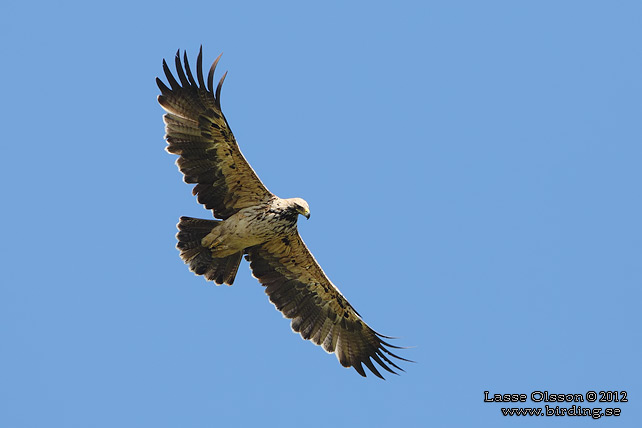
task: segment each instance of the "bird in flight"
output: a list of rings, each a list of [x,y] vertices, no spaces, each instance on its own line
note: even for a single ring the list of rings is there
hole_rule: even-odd
[[[329,353],[334,353],[343,367],[352,367],[365,378],[364,365],[378,377],[383,378],[373,361],[388,372],[397,374],[394,369],[404,371],[390,359],[409,361],[394,354],[388,348],[401,349],[386,342],[390,337],[382,335],[370,328],[323,271],[299,235],[296,225],[299,215],[310,218],[310,210],[306,201],[300,198],[282,199],[271,193],[261,181],[244,157],[221,110],[220,95],[226,72],[214,89],[213,78],[220,55],[210,68],[206,84],[203,73],[201,47],[196,64],[196,80],[192,74],[186,52],[181,63],[180,50],[175,55],[177,80],[163,59],[163,68],[169,87],[158,77],[156,81],[161,93],[157,100],[166,112],[164,119],[168,152],[179,156],[176,163],[186,183],[195,184],[192,192],[200,203],[213,213],[215,220],[181,217],[178,224],[177,247],[183,260],[194,273],[218,284],[232,285],[243,256],[249,263],[253,274],[264,287],[269,299],[285,317],[292,320],[291,327],[305,339],[323,347]]]

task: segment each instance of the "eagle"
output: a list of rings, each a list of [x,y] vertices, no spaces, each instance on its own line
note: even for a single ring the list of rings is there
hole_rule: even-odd
[[[396,355],[386,348],[402,349],[385,341],[393,338],[381,334],[370,328],[324,272],[304,243],[296,228],[299,215],[310,218],[309,204],[301,198],[281,199],[269,191],[243,156],[221,108],[221,89],[227,73],[223,75],[214,90],[213,79],[220,55],[211,66],[206,83],[203,74],[201,45],[196,64],[196,80],[192,74],[186,51],[182,63],[179,48],[175,57],[177,81],[164,59],[162,65],[169,86],[155,78],[161,93],[157,100],[165,111],[164,119],[168,152],[179,156],[176,163],[186,183],[195,184],[192,193],[205,208],[212,211],[215,220],[180,217],[177,236],[180,255],[191,271],[217,284],[233,285],[243,255],[249,263],[252,273],[264,287],[269,299],[286,318],[291,319],[291,328],[329,353],[334,353],[342,366],[353,368],[365,378],[364,365],[379,378],[383,378],[373,361],[390,373],[398,374],[394,369],[403,371],[392,359],[410,361]]]

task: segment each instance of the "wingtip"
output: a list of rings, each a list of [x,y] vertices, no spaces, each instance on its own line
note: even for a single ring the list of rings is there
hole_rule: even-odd
[[[202,45],[201,45],[198,56],[197,57],[197,77],[199,85],[202,88],[206,88],[205,83],[203,79],[202,64]]]
[[[224,82],[227,75],[227,70],[223,75],[219,82],[217,86],[215,97],[217,106],[220,110],[221,107],[220,102],[221,97],[220,97],[222,86]]]
[[[210,68],[209,72],[208,77],[207,87],[210,92],[213,92],[213,79],[216,68],[219,61],[222,55],[222,52],[215,60]]]

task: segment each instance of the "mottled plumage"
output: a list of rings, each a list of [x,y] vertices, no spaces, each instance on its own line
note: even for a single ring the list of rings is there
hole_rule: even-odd
[[[389,357],[408,361],[391,353],[386,347],[400,348],[383,341],[389,337],[381,335],[370,328],[327,277],[302,240],[296,226],[299,214],[309,218],[309,205],[300,198],[282,199],[269,192],[244,158],[221,110],[220,95],[224,74],[214,91],[213,77],[220,55],[210,69],[206,83],[203,78],[202,51],[198,54],[196,80],[192,74],[186,53],[182,64],[178,51],[175,58],[177,81],[164,60],[163,67],[169,86],[156,79],[161,92],[159,103],[168,112],[164,116],[168,152],[179,155],[177,163],[186,183],[194,183],[193,194],[219,221],[182,217],[178,223],[177,246],[183,259],[193,272],[219,284],[232,285],[243,254],[249,262],[253,274],[265,288],[270,300],[283,315],[292,320],[292,329],[330,353],[334,353],[344,367],[353,367],[360,375],[365,376],[364,365],[378,377],[382,377],[372,360],[393,374],[393,368],[401,370]]]

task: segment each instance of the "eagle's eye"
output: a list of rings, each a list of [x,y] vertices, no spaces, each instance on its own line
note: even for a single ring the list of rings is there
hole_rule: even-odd
[[[310,213],[308,209],[300,205],[297,205],[297,209],[298,213],[302,215],[308,219],[310,218]]]

